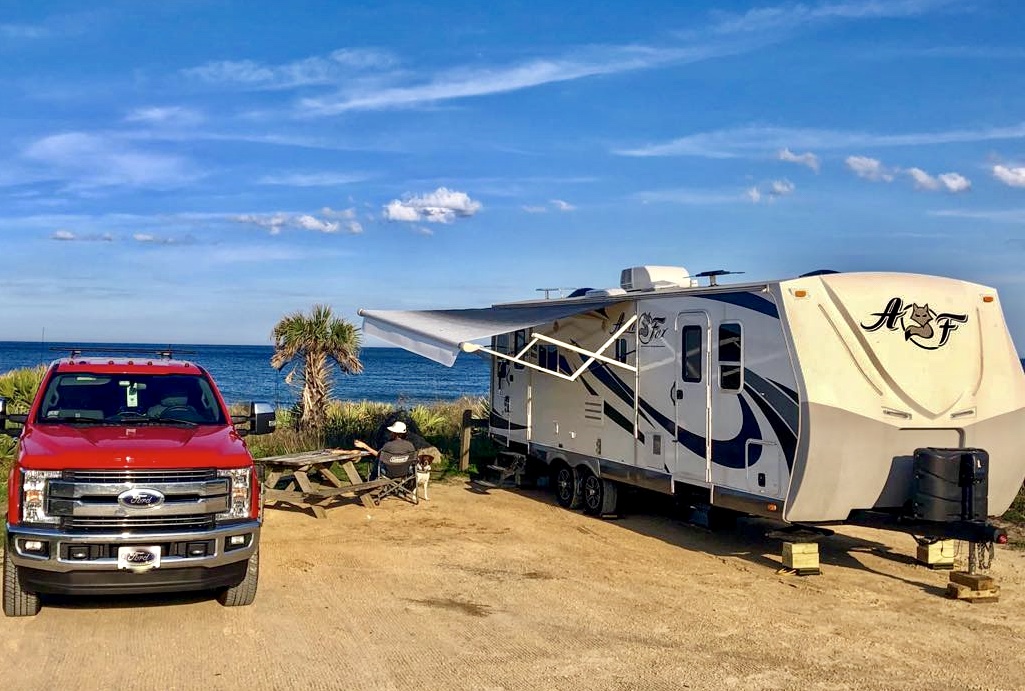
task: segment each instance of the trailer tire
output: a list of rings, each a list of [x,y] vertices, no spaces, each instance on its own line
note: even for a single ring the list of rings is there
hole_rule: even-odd
[[[238,585],[224,589],[218,595],[217,599],[220,604],[227,607],[246,606],[252,604],[256,597],[259,573],[259,552],[258,550],[249,558],[244,579]]]
[[[552,486],[555,492],[557,503],[564,508],[574,510],[579,509],[583,503],[583,499],[579,474],[566,464],[560,462],[555,467],[552,474]]]
[[[5,550],[3,560],[3,591],[2,596],[4,614],[9,617],[34,616],[40,611],[40,603],[38,595],[28,592],[23,589],[17,569],[9,555],[9,550]]]
[[[615,513],[618,502],[618,486],[613,482],[590,473],[586,473],[582,483],[584,512],[594,516],[601,516]]]

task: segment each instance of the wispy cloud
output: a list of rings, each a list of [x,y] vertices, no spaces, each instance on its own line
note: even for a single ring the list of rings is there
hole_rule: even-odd
[[[456,218],[465,218],[473,216],[483,207],[479,201],[471,199],[467,193],[440,187],[436,191],[420,195],[407,195],[401,199],[394,199],[384,207],[383,216],[385,220],[396,222],[412,222],[452,223]]]
[[[840,21],[913,17],[954,6],[956,0],[843,0],[831,2],[809,3],[794,3],[753,9],[740,14],[716,13],[719,21],[715,28],[716,33],[731,34],[762,32],[790,32]]]
[[[210,62],[197,67],[182,70],[182,74],[187,78],[214,85],[250,89],[289,89],[308,86],[337,84],[362,71],[380,69],[392,67],[397,61],[393,54],[385,50],[371,49],[339,49],[326,56],[314,56],[283,64],[270,65],[248,60]]]
[[[24,158],[47,166],[49,173],[67,181],[70,189],[82,189],[117,185],[164,188],[182,185],[195,179],[197,174],[184,158],[178,156],[137,150],[113,138],[79,132],[70,132],[45,137],[30,144],[23,152]]]
[[[548,207],[541,205],[525,205],[520,208],[527,213],[534,214],[542,214],[548,212]]]
[[[550,203],[552,207],[561,212],[568,212],[576,210],[576,206],[567,202],[563,200],[557,199],[552,199]]]
[[[1001,164],[995,164],[992,169],[993,176],[998,180],[1004,184],[1013,187],[1025,188],[1025,166],[1017,167],[1006,166]]]
[[[115,238],[112,234],[108,233],[97,234],[93,233],[87,234],[80,234],[64,229],[59,229],[49,237],[53,240],[64,242],[113,242]]]
[[[151,106],[132,110],[125,117],[125,121],[129,123],[138,123],[154,125],[166,125],[181,126],[198,124],[205,119],[202,113],[197,110],[180,106]]]
[[[891,182],[895,179],[894,171],[884,166],[880,160],[874,158],[862,156],[848,156],[845,160],[845,164],[849,170],[859,177],[868,180],[876,182],[880,181],[887,182]]]
[[[802,154],[797,154],[793,152],[788,148],[783,148],[778,153],[779,160],[803,165],[817,173],[820,171],[820,162],[818,156],[811,152],[807,152]]]
[[[733,204],[741,202],[745,199],[746,193],[709,189],[681,188],[644,191],[634,194],[634,198],[643,203],[667,203],[694,206]]]
[[[782,179],[778,180],[774,180],[764,184],[750,187],[744,192],[749,201],[756,204],[764,201],[773,202],[778,198],[791,195],[796,189],[796,185],[787,179]]]
[[[914,181],[916,189],[931,191],[944,191],[952,193],[958,193],[967,191],[971,189],[971,182],[961,174],[953,172],[933,176],[920,168],[912,167],[905,171]]]
[[[352,234],[358,234],[363,232],[363,226],[351,216],[343,216],[341,220],[327,220],[339,213],[325,207],[326,214],[321,214],[326,218],[319,218],[311,214],[289,214],[281,212],[270,214],[244,214],[233,216],[232,220],[238,223],[253,225],[268,230],[271,235],[277,235],[287,228],[295,228],[327,234],[343,233]]]
[[[992,222],[1018,224],[1025,224],[1025,208],[1019,208],[1017,209],[987,210],[978,210],[950,209],[931,211],[929,215],[940,217],[949,217],[991,221]]]
[[[328,187],[345,185],[365,181],[373,177],[372,175],[361,173],[326,172],[300,173],[296,172],[277,175],[265,175],[257,180],[257,184],[296,187]]]
[[[614,153],[627,156],[689,156],[721,159],[744,157],[763,157],[782,149],[814,149],[875,148],[938,145],[974,142],[1025,139],[1025,122],[1013,126],[897,134],[884,134],[864,132],[807,128],[767,127],[756,126],[719,130],[689,135],[664,143],[647,145],[631,149],[617,149]]]

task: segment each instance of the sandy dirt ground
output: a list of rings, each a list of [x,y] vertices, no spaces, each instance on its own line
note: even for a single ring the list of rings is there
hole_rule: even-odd
[[[417,506],[391,499],[372,512],[354,503],[332,509],[325,521],[295,512],[268,510],[263,542],[260,592],[253,607],[228,609],[203,596],[48,601],[36,618],[0,620],[0,684],[4,689],[83,688],[190,689],[274,688],[333,689],[849,689],[1025,689],[1025,553],[999,548],[993,572],[1003,588],[999,604],[974,605],[943,599],[947,575],[913,565],[914,542],[907,536],[853,528],[821,542],[823,575],[802,577],[779,574],[779,543],[764,537],[764,525],[746,524],[730,534],[713,533],[678,522],[665,512],[635,512],[617,520],[599,520],[559,508],[545,491],[475,491],[461,482],[431,484],[432,502]]]

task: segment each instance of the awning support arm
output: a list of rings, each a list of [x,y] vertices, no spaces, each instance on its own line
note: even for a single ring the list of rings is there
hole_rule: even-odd
[[[597,360],[609,365],[621,368],[631,372],[637,372],[636,367],[601,354],[626,332],[638,319],[637,315],[633,315],[596,351],[591,351],[546,335],[535,333],[529,343],[514,356],[496,351],[490,348],[467,342],[459,345],[465,352],[481,352],[569,381],[574,381]],[[523,358],[539,340],[587,356],[587,360],[570,375],[543,367],[528,361]]]

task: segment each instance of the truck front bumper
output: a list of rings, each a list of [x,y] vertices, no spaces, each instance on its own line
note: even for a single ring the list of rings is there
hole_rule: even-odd
[[[23,587],[30,592],[66,594],[117,594],[166,592],[215,589],[237,585],[245,577],[248,560],[259,546],[260,521],[247,521],[204,532],[171,532],[136,534],[116,533],[70,534],[53,529],[8,525],[7,553],[18,570]],[[161,557],[158,567],[144,570],[127,570],[118,566],[118,547],[160,547]]]

